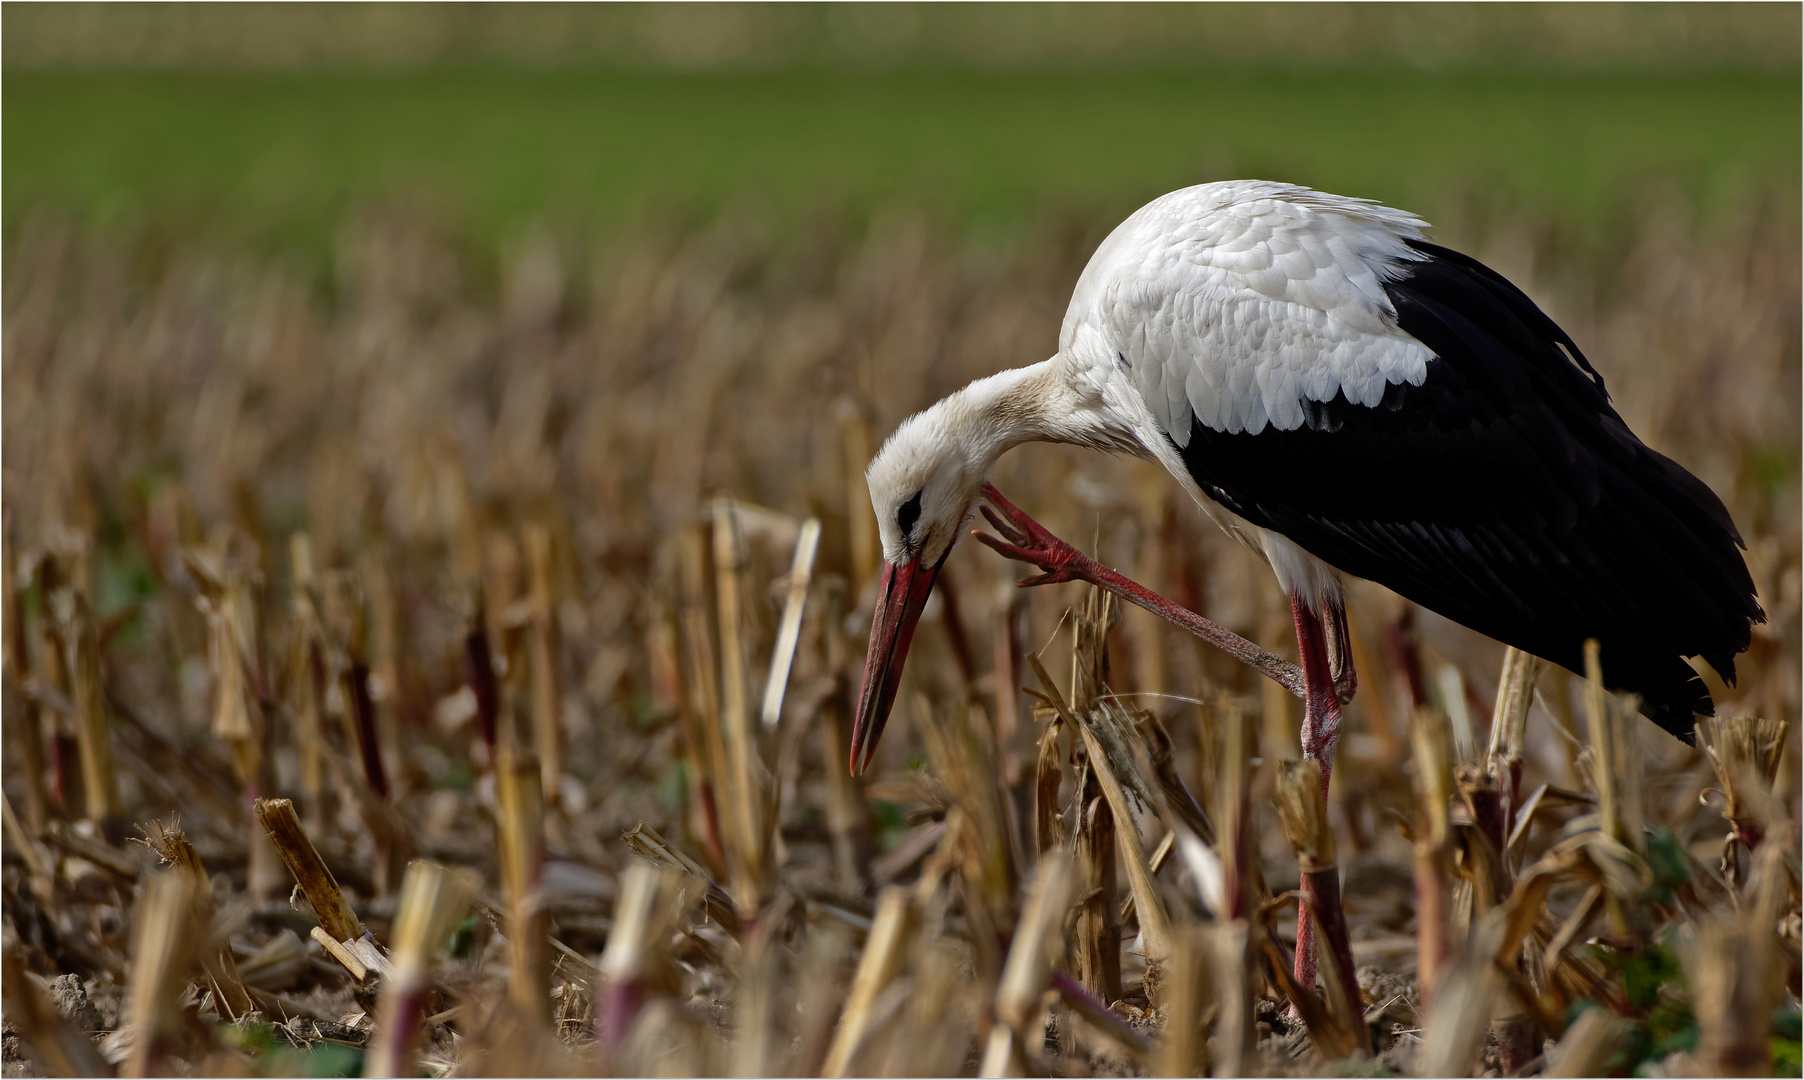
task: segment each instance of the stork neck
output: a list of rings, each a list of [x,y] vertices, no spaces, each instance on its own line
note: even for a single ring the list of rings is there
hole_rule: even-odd
[[[964,427],[985,470],[1006,451],[1027,441],[1095,443],[1088,411],[1057,368],[1054,358],[1033,365],[1004,371],[971,383],[946,401],[948,405],[963,415]]]

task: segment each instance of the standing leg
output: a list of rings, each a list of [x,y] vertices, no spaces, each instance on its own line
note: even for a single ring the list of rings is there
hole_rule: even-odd
[[[1334,755],[1340,736],[1342,717],[1330,650],[1340,651],[1340,643],[1330,640],[1344,623],[1344,615],[1334,610],[1339,605],[1330,605],[1328,611],[1317,612],[1304,597],[1292,594],[1291,601],[1304,681],[1305,713],[1301,731],[1303,757],[1318,759],[1321,764],[1321,786],[1326,797]],[[1299,905],[1294,977],[1303,990],[1314,990],[1317,975],[1315,928],[1310,908],[1328,899],[1319,897],[1305,884],[1305,902]],[[1351,684],[1351,665],[1346,663],[1343,681]]]
[[[1336,748],[1341,734],[1341,703],[1331,650],[1340,651],[1333,638],[1336,625],[1344,626],[1344,615],[1332,604],[1326,612],[1318,612],[1302,597],[1292,595],[1291,602],[1303,673],[1305,713],[1301,733],[1303,756],[1321,761],[1322,787],[1326,796]],[[1351,665],[1348,661],[1341,681],[1352,684]]]

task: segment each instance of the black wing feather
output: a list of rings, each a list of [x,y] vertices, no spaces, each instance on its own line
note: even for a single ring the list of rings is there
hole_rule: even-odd
[[[1733,657],[1748,647],[1752,622],[1764,621],[1729,513],[1705,484],[1636,438],[1612,407],[1603,380],[1569,336],[1507,280],[1466,255],[1416,242],[1422,257],[1386,286],[1401,328],[1435,353],[1422,386],[1392,385],[1376,408],[1341,397],[1307,406],[1303,427],[1227,435],[1195,421],[1181,456],[1204,492],[1256,525],[1277,531],[1344,572],[1367,578],[1493,638],[1577,670],[1585,638],[1598,637],[1607,685],[1640,695],[1649,717],[1689,741],[1695,713],[1713,711],[1707,689],[1681,657],[1701,656],[1733,683]]]

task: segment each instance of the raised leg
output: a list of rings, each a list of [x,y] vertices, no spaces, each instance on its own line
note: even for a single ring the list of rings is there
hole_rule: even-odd
[[[1344,654],[1345,614],[1336,605],[1318,613],[1305,598],[1293,594],[1291,602],[1305,685],[1305,713],[1301,731],[1303,756],[1321,761],[1321,789],[1326,797],[1335,752],[1341,733],[1341,703],[1337,688],[1337,673],[1349,687],[1353,681],[1352,666]],[[1297,943],[1293,975],[1301,988],[1313,989],[1316,983],[1317,961],[1314,923],[1309,910],[1319,904],[1339,905],[1339,896],[1320,896],[1306,880],[1302,886],[1307,902],[1298,906]],[[1340,671],[1336,672],[1331,656],[1341,656]]]
[[[1024,587],[1079,580],[1095,585],[1160,617],[1219,648],[1300,696],[1304,696],[1306,683],[1304,671],[1242,637],[1173,602],[1090,558],[1054,535],[1002,496],[992,485],[985,484],[984,497],[1002,516],[985,506],[982,513],[1001,538],[975,530],[975,538],[1007,557],[1039,567],[1045,573],[1019,582]]]

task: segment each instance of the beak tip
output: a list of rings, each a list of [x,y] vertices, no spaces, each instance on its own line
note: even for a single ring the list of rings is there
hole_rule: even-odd
[[[854,777],[861,776],[868,771],[875,755],[877,736],[865,723],[860,723],[855,726],[848,760],[849,774]]]

